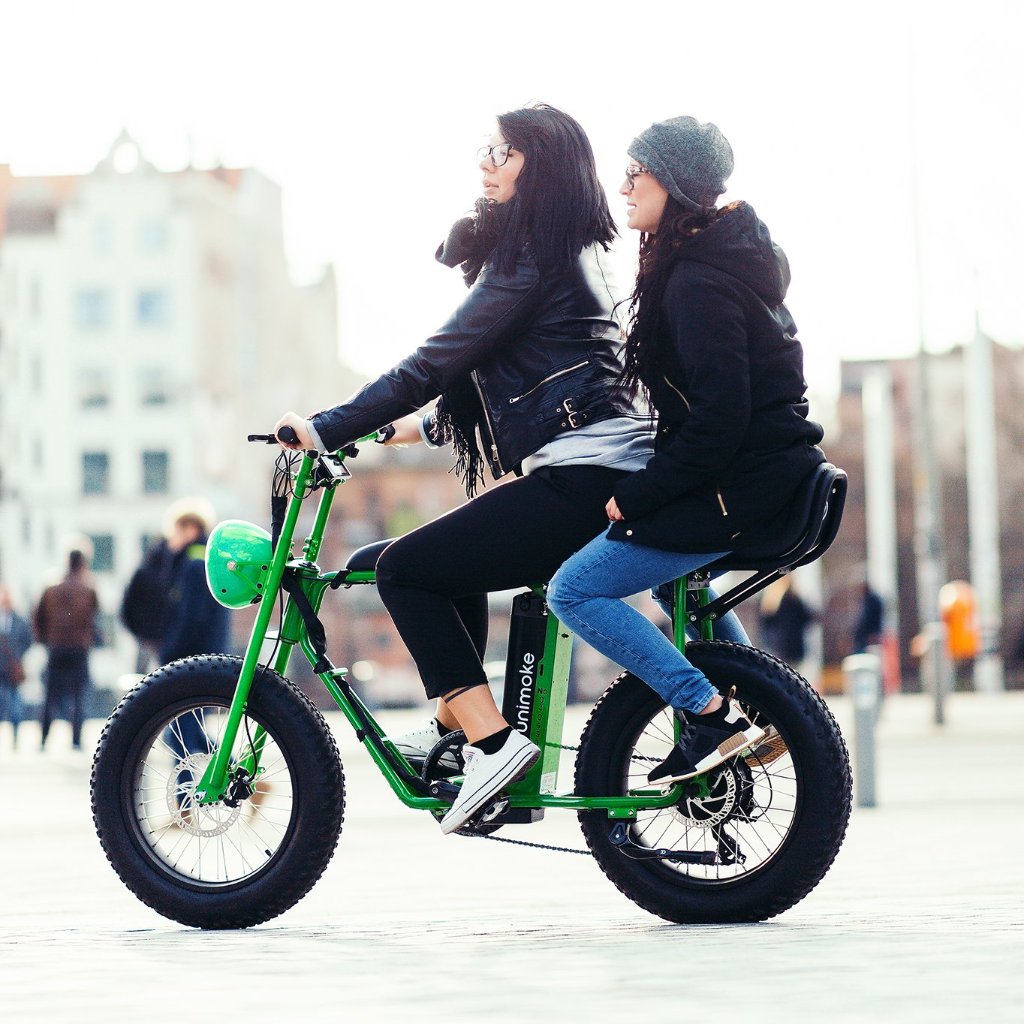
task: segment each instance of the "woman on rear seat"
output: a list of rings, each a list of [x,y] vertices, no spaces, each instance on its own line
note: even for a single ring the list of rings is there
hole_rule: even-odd
[[[808,419],[801,349],[794,322],[782,301],[790,278],[786,259],[750,206],[741,202],[715,209],[733,165],[732,148],[716,126],[679,116],[650,126],[629,147],[630,162],[620,191],[627,199],[627,225],[641,233],[639,270],[633,294],[623,382],[648,398],[657,421],[654,455],[645,468],[617,482],[605,511],[612,525],[562,566],[549,586],[548,601],[561,620],[610,659],[637,675],[661,695],[686,725],[680,742],[648,778],[654,784],[672,784],[708,770],[763,737],[763,730],[750,722],[648,619],[620,599],[703,568],[726,554],[763,543],[772,519],[784,512],[811,471],[824,461],[821,427]]]

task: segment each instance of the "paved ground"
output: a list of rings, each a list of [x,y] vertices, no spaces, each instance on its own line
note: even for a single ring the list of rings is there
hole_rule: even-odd
[[[206,933],[184,929],[151,913],[121,886],[101,854],[88,813],[88,756],[67,752],[63,726],[55,727],[51,753],[36,753],[37,734],[25,727],[20,751],[11,752],[6,726],[0,726],[0,772],[5,800],[0,826],[0,1017],[5,1021],[173,1021],[229,1012],[234,1019],[338,1021],[563,1020],[568,1015],[604,1020],[696,1021],[704,1017],[766,1021],[1024,1021],[1024,791],[1021,780],[1024,693],[997,697],[953,696],[945,728],[934,727],[925,698],[891,698],[879,723],[879,807],[856,811],[844,850],[824,882],[799,906],[765,925],[697,928],[670,926],[627,903],[589,860],[440,835],[431,820],[403,810],[339,721],[350,804],[339,850],[323,880],[303,902],[273,923],[244,932]],[[533,840],[582,846],[573,816],[550,814],[543,824],[515,832]],[[845,729],[851,714],[845,700],[832,705]],[[397,730],[413,719],[403,711],[384,719]],[[567,735],[581,727],[585,711],[571,713]],[[95,742],[100,723],[91,723],[86,737]]]

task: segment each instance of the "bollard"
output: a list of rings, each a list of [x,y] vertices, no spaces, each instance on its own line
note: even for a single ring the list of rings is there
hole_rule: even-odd
[[[842,665],[846,692],[852,697],[854,710],[853,745],[854,790],[857,807],[876,807],[876,758],[875,727],[878,715],[881,690],[881,662],[877,654],[864,653],[850,656],[844,659]]]

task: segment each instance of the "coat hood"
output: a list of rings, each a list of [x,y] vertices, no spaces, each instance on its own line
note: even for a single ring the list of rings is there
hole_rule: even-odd
[[[679,259],[706,264],[735,277],[753,290],[768,306],[773,307],[782,303],[790,282],[790,271],[787,257],[781,248],[772,242],[768,229],[749,204],[740,203],[732,208],[727,208],[713,223],[684,243],[679,250]]]

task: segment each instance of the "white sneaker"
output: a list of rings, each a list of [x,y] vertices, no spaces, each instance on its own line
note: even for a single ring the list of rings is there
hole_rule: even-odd
[[[524,776],[540,756],[540,748],[514,730],[499,751],[489,755],[467,743],[463,748],[465,762],[464,779],[457,798],[440,823],[442,833],[449,834],[462,826],[504,788]]]
[[[419,770],[430,751],[442,738],[436,719],[432,718],[427,724],[418,729],[396,737],[387,737],[412,766]],[[457,770],[458,766],[454,756],[447,754],[440,759],[439,764],[448,770]]]

